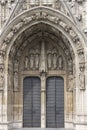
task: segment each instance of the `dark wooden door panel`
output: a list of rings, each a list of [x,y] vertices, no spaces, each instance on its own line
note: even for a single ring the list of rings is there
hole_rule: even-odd
[[[52,128],[57,128],[55,127],[59,128],[64,127],[64,82],[62,78],[58,77],[51,77],[47,79],[46,88],[46,102],[47,100],[46,105],[46,127],[50,128],[54,127]]]
[[[41,82],[40,84],[40,79],[36,77],[28,77],[24,79],[23,94],[23,127],[40,127],[41,123],[41,101],[40,86]]]

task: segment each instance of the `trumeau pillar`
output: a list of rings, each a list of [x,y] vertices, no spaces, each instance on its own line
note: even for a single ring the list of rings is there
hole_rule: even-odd
[[[41,76],[41,128],[45,128],[46,126],[46,81],[45,78],[46,80],[45,73],[42,73]]]
[[[46,68],[45,57],[45,45],[44,41],[42,41],[41,46],[41,57],[40,61],[41,65],[40,67],[41,79],[41,128],[45,128],[46,126],[46,79],[45,81],[46,77],[46,74],[45,76],[46,72]]]

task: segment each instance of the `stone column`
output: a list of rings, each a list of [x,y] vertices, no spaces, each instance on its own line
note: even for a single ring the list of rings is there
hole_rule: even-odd
[[[41,78],[41,128],[45,128],[46,126],[46,78],[45,73],[42,73]]]

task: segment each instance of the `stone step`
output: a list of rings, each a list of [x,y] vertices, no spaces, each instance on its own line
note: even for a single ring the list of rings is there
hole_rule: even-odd
[[[63,128],[18,128],[16,129],[13,130],[71,130],[73,129]]]

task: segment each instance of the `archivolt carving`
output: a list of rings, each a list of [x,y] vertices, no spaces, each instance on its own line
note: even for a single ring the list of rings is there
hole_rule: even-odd
[[[56,0],[55,3],[55,8],[59,10],[61,9],[61,4],[59,0]]]
[[[80,62],[84,62],[85,58],[84,53],[84,49],[83,51],[81,50],[79,52],[79,48],[81,49],[82,47],[82,42],[81,42],[79,37],[77,35],[75,31],[74,33],[74,29],[69,25],[71,24],[67,25],[67,23],[64,23],[66,22],[62,20],[62,16],[60,19],[60,16],[58,17],[53,14],[51,15],[50,16],[49,11],[47,12],[43,11],[46,13],[42,13],[44,12],[39,10],[39,12],[37,11],[35,15],[35,11],[33,14],[32,12],[32,16],[27,16],[23,19],[25,20],[21,20],[21,18],[19,18],[19,24],[15,23],[17,24],[13,25],[15,26],[10,28],[10,32],[7,35],[4,41],[3,47],[2,48],[8,47],[4,45],[7,44],[9,44],[13,38],[14,34],[15,36],[15,31],[17,36],[17,32],[22,28],[23,25],[23,27],[28,25],[30,23],[35,22],[33,21],[35,18],[36,23],[38,20],[40,23],[40,20],[44,22],[45,21],[52,23],[54,23],[56,25],[57,23],[57,26],[61,27],[66,33],[67,34],[68,34],[73,42],[75,47],[78,52],[79,63]],[[37,56],[35,54],[30,54],[29,57],[30,57],[29,61],[29,65],[31,69],[35,68],[35,65],[37,69],[39,65],[38,66],[39,61],[39,54],[37,54]],[[57,58],[54,58],[54,69],[57,68],[58,64],[57,66],[58,62],[58,55],[57,53],[57,57],[56,54],[54,56]],[[71,75],[72,73],[73,70],[70,68],[74,68],[72,66],[72,61],[70,60],[68,64],[69,72]],[[50,70],[51,66],[51,61],[50,59],[48,69],[49,68]],[[51,57],[50,55],[50,58],[52,61],[52,65],[53,63],[53,54],[51,54],[52,56],[52,59]],[[36,63],[35,59],[37,58],[38,60],[37,60],[38,62]],[[82,75],[81,73],[81,75],[80,78]],[[60,63],[62,63],[61,61]],[[60,68],[62,68],[61,66]],[[61,60],[62,62],[62,59]],[[36,56],[36,58],[35,57]]]
[[[74,42],[78,44],[79,44],[79,47],[81,43],[79,37],[77,38],[76,39],[77,35],[74,31],[72,27],[69,26],[71,25],[66,25],[68,24],[64,22],[64,21],[57,17],[52,15],[48,15],[50,14],[46,12],[47,13],[43,12],[38,12],[33,14],[31,15],[33,16],[29,16],[22,19],[24,20],[20,20],[20,22],[18,24],[14,25],[14,28],[13,26],[11,30],[13,31],[10,31],[10,32],[7,36],[4,41],[5,41],[6,44],[10,43],[10,41],[14,35],[15,32],[19,31],[20,28],[26,24],[27,24],[32,21],[34,20],[32,19],[41,20],[47,20],[59,25],[67,32],[68,32],[68,33],[71,37]],[[78,45],[77,48],[78,50]]]
[[[18,24],[13,27],[13,32],[15,33],[23,26],[23,22],[19,22]]]
[[[7,36],[4,41],[6,44],[9,44],[11,40],[14,35],[14,33],[15,32],[11,31],[10,32]]]
[[[84,50],[82,49],[78,50],[79,63],[85,62]]]
[[[80,72],[84,72],[85,68],[85,64],[83,63],[79,64],[79,66]]]

